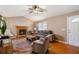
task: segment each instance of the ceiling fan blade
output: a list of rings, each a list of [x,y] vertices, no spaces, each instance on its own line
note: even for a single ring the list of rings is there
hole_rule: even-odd
[[[34,10],[32,8],[28,8],[28,10]]]
[[[40,9],[39,12],[46,12],[48,10],[44,9]]]

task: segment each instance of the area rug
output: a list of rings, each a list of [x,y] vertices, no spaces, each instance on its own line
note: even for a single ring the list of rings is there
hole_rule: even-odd
[[[12,41],[13,49],[13,53],[22,53],[22,54],[26,53],[27,54],[32,52],[32,47],[31,42],[30,42],[27,40],[14,40]]]

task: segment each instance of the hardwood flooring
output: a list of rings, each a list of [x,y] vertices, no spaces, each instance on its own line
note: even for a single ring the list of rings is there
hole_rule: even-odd
[[[49,46],[48,50],[49,54],[79,54],[79,48],[77,47],[72,46],[70,45],[58,42],[53,42],[49,44]]]

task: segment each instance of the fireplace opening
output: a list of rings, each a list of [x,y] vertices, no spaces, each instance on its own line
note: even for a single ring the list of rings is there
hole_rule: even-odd
[[[26,35],[26,29],[20,29],[19,31],[19,35]]]

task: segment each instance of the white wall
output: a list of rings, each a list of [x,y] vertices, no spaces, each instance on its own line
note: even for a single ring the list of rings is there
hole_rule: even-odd
[[[27,19],[24,17],[9,17],[5,18],[5,20],[7,24],[7,28],[6,32],[8,32],[8,35],[10,31],[12,34],[16,34],[16,26],[28,26],[28,29],[31,30],[32,26],[32,22],[28,20],[30,19]]]

